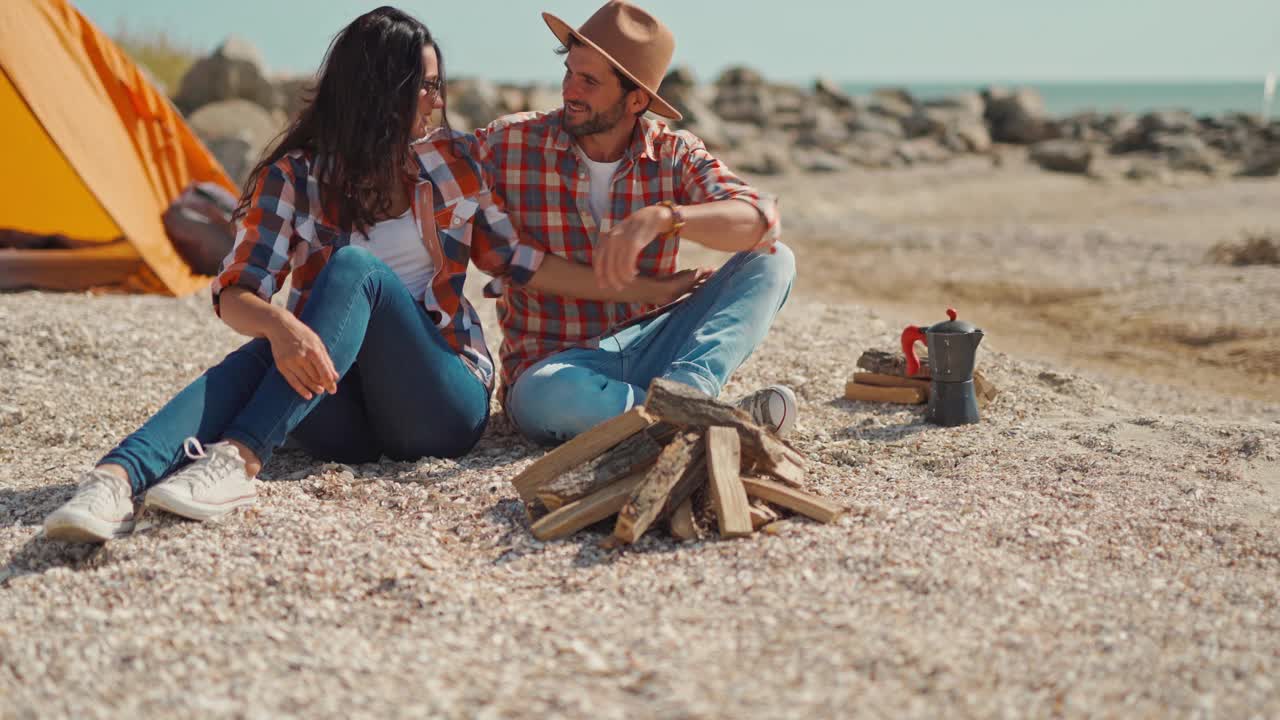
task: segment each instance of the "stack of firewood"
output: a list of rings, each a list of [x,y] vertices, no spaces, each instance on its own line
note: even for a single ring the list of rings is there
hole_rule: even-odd
[[[822,522],[832,522],[843,508],[799,489],[806,461],[799,452],[756,423],[743,411],[719,402],[687,386],[657,378],[649,389],[646,404],[594,427],[553,450],[515,477],[512,481],[534,520],[531,531],[540,541],[561,538],[617,515],[612,537],[615,542],[634,543],[649,529],[665,522],[674,536],[683,540],[703,536],[714,518],[722,537],[745,536],[780,517],[778,509],[795,512]]]
[[[860,401],[911,404],[920,404],[928,401],[931,384],[930,368],[927,355],[922,354],[920,358],[920,369],[916,375],[908,377],[906,371],[906,360],[904,354],[878,350],[869,350],[861,354],[856,364],[859,369],[845,385],[845,399]],[[984,408],[988,401],[994,398],[997,391],[978,370],[973,377],[979,406]]]

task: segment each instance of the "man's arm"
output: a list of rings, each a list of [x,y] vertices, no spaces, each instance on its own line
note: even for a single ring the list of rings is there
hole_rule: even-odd
[[[778,241],[780,229],[776,200],[770,195],[748,185],[708,152],[702,142],[685,132],[678,146],[674,160],[676,199],[685,222],[679,236],[719,251],[767,251]],[[625,286],[636,277],[636,260],[643,248],[655,239],[673,228],[673,215],[670,207],[655,205],[637,211],[601,235],[601,241],[593,258],[597,281],[603,286],[617,289]]]

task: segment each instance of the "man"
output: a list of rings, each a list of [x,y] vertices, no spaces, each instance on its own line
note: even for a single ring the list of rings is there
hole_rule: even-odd
[[[527,113],[500,119],[478,133],[478,154],[493,174],[494,187],[527,242],[569,260],[593,266],[599,287],[621,292],[638,278],[675,275],[681,238],[736,254],[682,302],[662,309],[638,303],[579,301],[517,287],[504,287],[497,308],[504,335],[501,351],[506,409],[521,432],[535,442],[554,445],[643,402],[650,380],[665,377],[717,396],[725,382],[763,339],[790,291],[795,272],[792,251],[778,242],[779,218],[774,199],[747,185],[711,155],[697,138],[642,116],[648,111],[675,120],[681,115],[656,94],[674,51],[673,33],[650,14],[623,0],[611,0],[576,30],[548,12],[542,16],[563,46],[557,53],[564,55],[563,107],[548,114]],[[792,390],[775,384],[739,402],[760,422],[783,435],[795,424],[796,402]]]

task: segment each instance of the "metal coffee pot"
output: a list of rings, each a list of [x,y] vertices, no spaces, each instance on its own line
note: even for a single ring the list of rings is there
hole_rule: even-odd
[[[920,371],[920,363],[914,351],[914,342],[921,341],[927,344],[931,381],[926,420],[946,427],[979,422],[979,414],[973,378],[977,349],[984,336],[983,331],[969,322],[957,320],[956,309],[947,308],[948,320],[927,327],[909,326],[902,333],[901,342],[907,362],[907,376],[914,376]]]

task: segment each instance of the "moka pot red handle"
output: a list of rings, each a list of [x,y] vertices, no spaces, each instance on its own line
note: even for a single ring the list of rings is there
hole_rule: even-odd
[[[914,349],[915,342],[919,341],[927,344],[927,338],[923,329],[917,326],[909,326],[903,330],[901,338],[901,343],[907,362],[907,366],[906,373],[908,377],[914,376],[920,371],[920,364],[919,360],[916,356]]]

